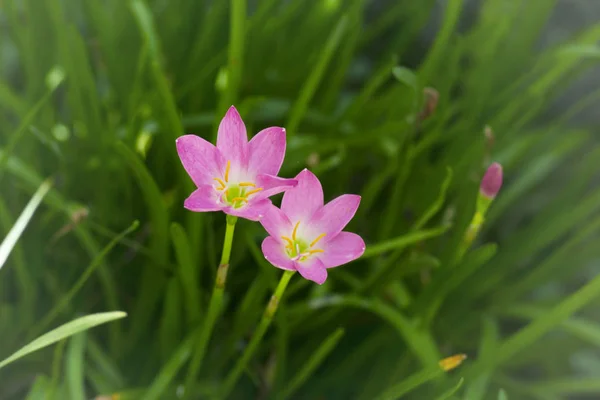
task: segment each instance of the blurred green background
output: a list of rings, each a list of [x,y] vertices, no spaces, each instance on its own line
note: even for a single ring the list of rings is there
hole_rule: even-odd
[[[307,166],[322,180],[327,201],[343,193],[360,193],[363,203],[349,229],[365,237],[368,252],[362,259],[334,270],[323,287],[294,276],[271,327],[229,399],[597,399],[600,395],[600,298],[599,255],[600,206],[598,125],[600,12],[594,1],[518,0],[444,1],[408,0],[0,0],[0,225],[5,236],[32,197],[43,200],[0,271],[0,360],[38,336],[78,316],[107,311],[126,311],[128,317],[58,342],[0,369],[0,399],[142,399],[213,398],[246,345],[282,272],[264,261],[259,245],[266,234],[258,223],[238,222],[224,304],[202,366],[191,387],[182,387],[210,296],[224,234],[225,216],[221,213],[195,214],[183,209],[183,199],[194,189],[175,152],[175,137],[191,132],[213,141],[218,123],[231,103],[237,106],[251,134],[271,125],[287,127],[288,149],[281,175],[289,178]],[[506,182],[486,216],[483,232],[463,258],[459,251],[474,211],[481,175],[493,160],[503,164]],[[457,352],[469,355],[461,367],[444,374],[436,362]],[[35,191],[50,177],[53,186],[45,197]],[[563,25],[575,9],[586,18]],[[440,98],[434,111],[430,101],[433,88]]]

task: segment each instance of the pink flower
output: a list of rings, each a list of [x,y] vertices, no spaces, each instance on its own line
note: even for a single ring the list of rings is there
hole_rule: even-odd
[[[184,207],[192,211],[203,212],[220,210],[228,214],[256,221],[260,219],[271,204],[268,197],[281,192],[296,185],[297,181],[293,179],[284,179],[276,176],[280,169],[284,158],[286,144],[285,129],[278,127],[272,127],[262,130],[248,142],[245,125],[236,109],[232,105],[219,125],[216,147],[207,141],[195,135],[183,135],[176,140],[176,147],[183,166],[198,188],[184,201]]]
[[[347,194],[338,197],[324,206],[322,187],[317,177],[311,172],[305,169],[296,176],[299,185],[284,192],[281,209],[271,205],[264,217],[260,222],[270,235],[262,242],[262,250],[267,260],[278,268],[297,271],[305,278],[320,284],[324,283],[327,277],[327,268],[336,267],[356,259],[364,253],[365,243],[358,234],[341,231],[353,217],[360,203],[360,196]]]
[[[503,171],[502,166],[498,163],[492,163],[488,168],[481,182],[480,187],[480,193],[484,196],[490,199],[495,198],[499,191],[502,185],[503,177]]]

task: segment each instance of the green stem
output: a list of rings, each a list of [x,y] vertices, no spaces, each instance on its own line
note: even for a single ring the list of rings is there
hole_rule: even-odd
[[[185,385],[188,399],[192,392],[192,385],[201,366],[206,350],[207,345],[214,327],[217,318],[221,310],[222,300],[228,272],[235,225],[237,221],[237,217],[229,216],[228,214],[225,236],[222,253],[221,260],[217,270],[216,278],[207,313],[195,349],[190,365],[186,379]]]
[[[265,310],[258,326],[250,342],[239,359],[225,381],[221,395],[225,399],[234,387],[241,374],[245,368],[248,362],[253,355],[260,342],[267,330],[277,310],[279,303],[290,280],[295,271],[285,271],[280,280],[277,287],[268,304]]]

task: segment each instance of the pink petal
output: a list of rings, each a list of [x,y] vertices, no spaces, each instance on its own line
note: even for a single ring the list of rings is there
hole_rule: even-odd
[[[326,268],[331,268],[336,267],[354,260],[362,256],[365,250],[365,244],[362,238],[357,234],[349,232],[341,232],[323,246],[324,252],[318,254],[318,258],[322,261]]]
[[[293,228],[292,224],[284,213],[280,209],[273,205],[271,205],[265,213],[263,217],[260,221],[261,224],[269,234],[269,235],[279,239],[282,236],[288,236]]]
[[[281,208],[292,221],[308,220],[316,211],[322,207],[324,203],[322,187],[318,179],[313,173],[305,169],[296,176],[298,182],[297,186],[292,189],[287,190],[283,196]]]
[[[268,211],[272,205],[271,201],[267,199],[257,200],[259,201],[251,201],[246,205],[242,207],[237,209],[232,207],[227,207],[222,210],[227,214],[232,215],[253,221],[259,221]]]
[[[184,202],[184,207],[192,211],[198,212],[217,211],[223,208],[218,204],[215,190],[212,185],[200,185]]]
[[[222,120],[218,128],[217,147],[223,155],[226,161],[230,161],[232,165],[238,168],[246,169],[248,164],[248,143],[246,129],[244,123],[235,107],[231,106]]]
[[[305,279],[310,280],[320,285],[324,283],[327,278],[327,271],[323,263],[317,258],[313,257],[305,261],[297,262],[295,264],[296,269]]]
[[[288,179],[266,174],[259,174],[256,179],[256,185],[264,190],[256,194],[256,198],[266,198],[282,192],[292,188],[296,186],[298,182],[296,179]]]
[[[336,198],[315,212],[309,223],[314,232],[325,233],[327,237],[332,238],[342,231],[342,230],[354,216],[360,203],[361,197],[358,195],[345,194]]]
[[[214,184],[213,178],[221,176],[221,169],[224,164],[222,156],[217,148],[209,142],[198,136],[194,135],[185,135],[180,137],[176,141],[176,148],[184,168],[190,176],[192,180],[197,186]]]
[[[249,160],[248,169],[251,173],[276,175],[279,171],[283,162],[286,146],[286,136],[285,129],[278,127],[270,127],[261,131],[250,140],[249,145]]]
[[[266,260],[276,267],[287,270],[295,270],[294,263],[288,256],[285,252],[284,244],[277,240],[271,236],[267,236],[262,243],[261,248]]]

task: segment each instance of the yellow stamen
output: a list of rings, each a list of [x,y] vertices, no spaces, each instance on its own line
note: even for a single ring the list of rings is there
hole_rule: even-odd
[[[222,187],[218,187],[217,190],[222,190],[226,188],[226,183],[224,181],[219,178],[213,178],[213,180],[217,181],[221,186]]]
[[[449,371],[457,367],[467,358],[467,354],[458,354],[446,358],[439,361],[439,366],[445,371]]]
[[[298,227],[300,223],[300,221],[299,221],[295,224],[292,234],[292,238],[295,242],[296,238],[296,235]]]
[[[239,185],[241,187],[255,187],[256,185],[254,183],[248,182],[240,182]]]
[[[253,194],[257,193],[263,190],[263,188],[256,188],[258,189],[254,189],[246,193],[245,196],[249,196]]]
[[[324,237],[327,235],[324,233],[321,234],[314,240],[313,241],[310,245],[309,247],[312,247],[317,243]]]
[[[231,200],[231,203],[235,203],[239,201],[245,202],[249,202],[248,201],[245,197],[236,197]]]
[[[325,251],[321,249],[315,249],[313,250],[308,250],[308,252],[309,254],[322,253]]]
[[[293,247],[293,241],[289,238],[285,236],[281,236],[282,239],[287,242],[286,248],[287,247],[289,247],[291,250]]]
[[[227,163],[226,168],[224,176],[225,182],[228,182],[229,180],[229,175],[231,164],[230,160],[229,162],[228,160]]]

